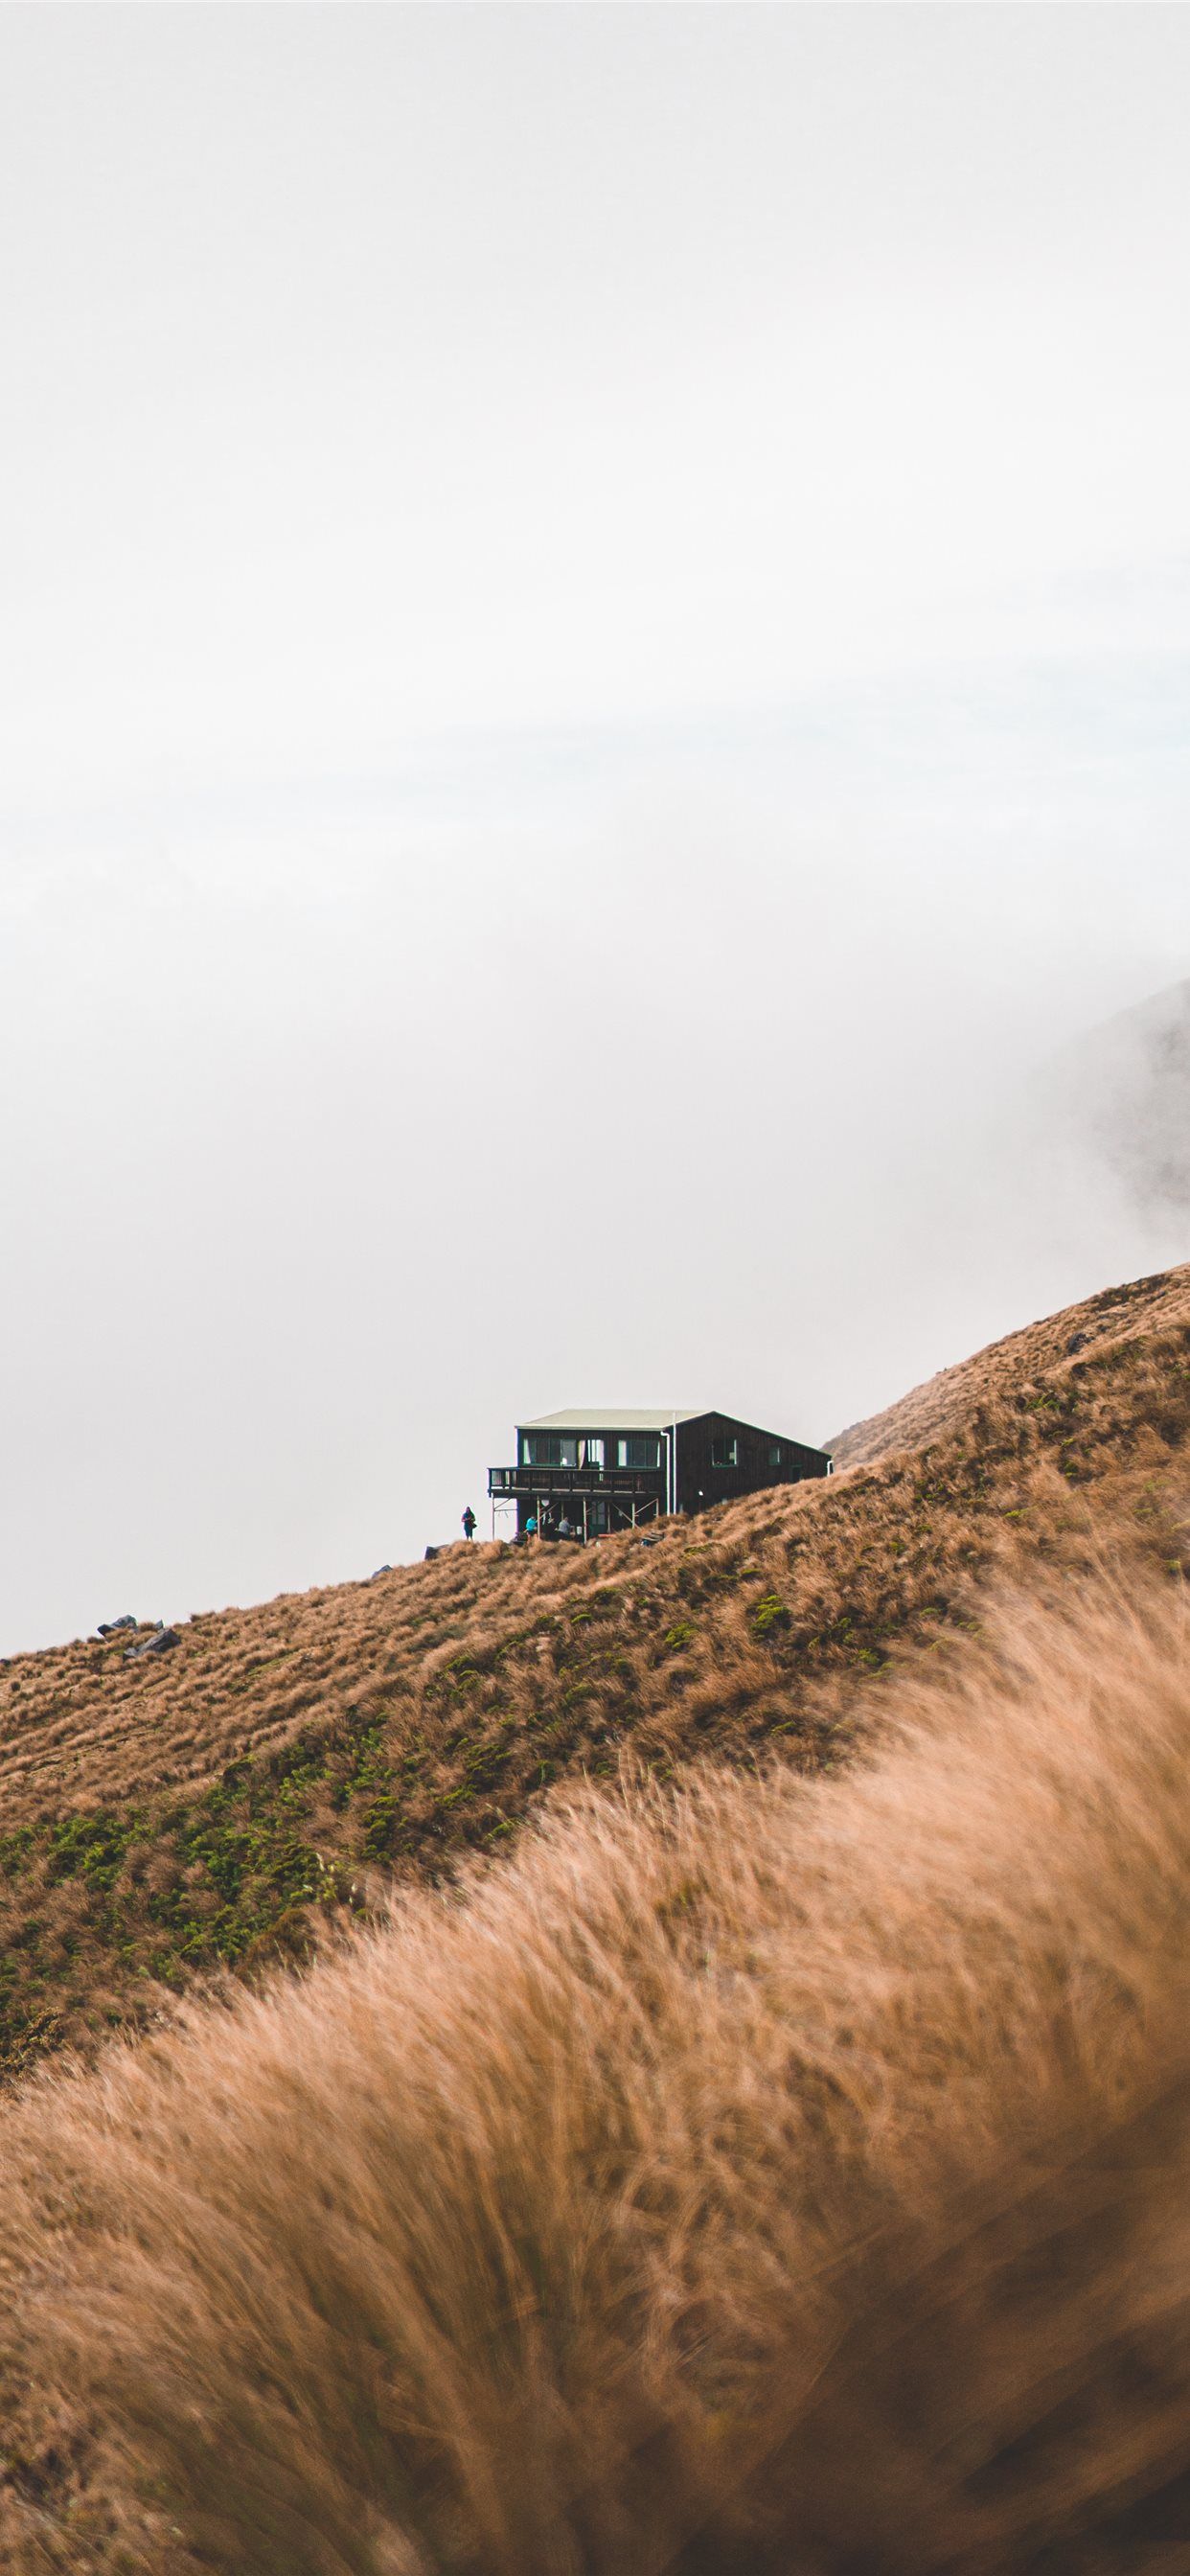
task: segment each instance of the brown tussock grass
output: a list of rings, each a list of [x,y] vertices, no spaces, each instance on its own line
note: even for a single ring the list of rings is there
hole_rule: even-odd
[[[1025,1382],[1063,1368],[1072,1356],[1069,1345],[1079,1335],[1083,1353],[1099,1358],[1155,1328],[1190,1316],[1190,1267],[1183,1267],[1104,1289],[1078,1305],[1041,1320],[990,1345],[967,1360],[942,1371],[875,1416],[850,1427],[827,1444],[839,1468],[853,1466],[945,1436],[959,1416],[970,1416],[979,1406],[1000,1402]]]
[[[341,1957],[225,2011],[188,2009],[180,2028],[83,2074],[48,2071],[4,2111],[1,2239],[11,2328],[7,2399],[22,2464],[0,2492],[5,2567],[286,2576],[750,2576],[1184,2568],[1190,2519],[1190,1628],[1184,1591],[1137,1574],[1011,1596],[960,1655],[890,1686],[881,1743],[835,1781],[713,1772],[554,1805],[506,1862],[453,1892],[410,1891]]]
[[[589,1781],[614,1782],[626,1757],[662,1782],[707,1759],[751,1769],[775,1748],[801,1773],[835,1766],[882,1720],[890,1673],[969,1632],[986,1585],[1061,1570],[1076,1578],[1104,1549],[1144,1547],[1167,1570],[1186,1564],[1183,1455],[1190,1422],[1190,1270],[1183,1269],[1052,1317],[909,1398],[899,1427],[931,1430],[924,1446],[888,1450],[889,1425],[871,1427],[879,1454],[825,1482],[775,1490],[662,1529],[647,1549],[624,1536],[575,1553],[473,1547],[363,1583],[192,1620],[173,1655],[125,1666],[122,1641],[85,1641],[0,1668],[0,2073],[20,2074],[46,2049],[96,2046],[111,2027],[151,2020],[193,1981],[310,1947],[325,1921],[396,1878],[419,1884],[502,1848],[541,1802]],[[58,1846],[64,1825],[112,1817],[133,1835],[113,1877]],[[246,1856],[230,1891],[201,1802],[214,1799],[223,1857],[238,1834]]]

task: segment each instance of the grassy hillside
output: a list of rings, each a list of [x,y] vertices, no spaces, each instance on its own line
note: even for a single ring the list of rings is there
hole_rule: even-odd
[[[1186,1578],[1190,1571],[1190,1270],[1106,1294],[978,1356],[858,1434],[840,1475],[576,1554],[465,1549],[362,1585],[188,1621],[173,1653],[126,1662],[123,1637],[12,1660],[1,1680],[7,2085],[0,2115],[0,2567],[11,2576],[740,2576],[1171,2575],[1190,2529],[1190,1841]],[[301,1978],[250,1974],[352,1925]],[[96,2042],[150,2020],[134,2048]]]
[[[918,1447],[970,1420],[980,1407],[1010,1400],[1025,1383],[1061,1370],[1066,1361],[1104,1353],[1108,1348],[1146,1337],[1187,1316],[1190,1270],[1190,1266],[1105,1289],[1075,1307],[1064,1309],[985,1348],[966,1361],[939,1373],[879,1414],[849,1428],[828,1444],[839,1469],[873,1461],[897,1450]]]
[[[456,1901],[414,1890],[385,1927],[231,2012],[208,2006],[87,2075],[46,2074],[0,2106],[0,2396],[5,2432],[0,2559],[12,2576],[791,2576],[1174,2576],[1190,2529],[1190,1640],[1183,1587],[1130,1565],[1127,1595],[1052,1575],[1031,1608],[1017,1599],[981,1640],[888,1686],[883,1750],[833,1781],[698,1770],[681,1790],[561,1803]]]
[[[110,2030],[155,2016],[192,1982],[307,1951],[319,1928],[376,1906],[390,1880],[433,1879],[471,1853],[499,1855],[535,1804],[567,1783],[612,1778],[623,1764],[665,1783],[697,1757],[749,1765],[773,1751],[802,1774],[835,1767],[882,1712],[890,1664],[929,1651],[978,1622],[981,1587],[1047,1563],[1077,1570],[1109,1547],[1138,1544],[1159,1567],[1181,1569],[1187,1543],[1178,1457],[1190,1423],[1190,1269],[1092,1298],[951,1371],[839,1445],[846,1472],[665,1526],[654,1544],[615,1538],[581,1553],[474,1547],[361,1584],[190,1619],[173,1653],[125,1662],[125,1636],[12,1659],[0,1674],[0,2062],[11,2075],[64,2042],[88,2047]]]

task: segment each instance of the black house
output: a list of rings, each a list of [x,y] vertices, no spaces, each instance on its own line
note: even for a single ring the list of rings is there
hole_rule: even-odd
[[[593,1537],[674,1511],[690,1513],[763,1488],[830,1474],[832,1462],[826,1453],[714,1411],[578,1407],[518,1425],[516,1465],[489,1469],[488,1490],[494,1508],[515,1506],[518,1536],[532,1515],[541,1529],[565,1521],[577,1536]]]

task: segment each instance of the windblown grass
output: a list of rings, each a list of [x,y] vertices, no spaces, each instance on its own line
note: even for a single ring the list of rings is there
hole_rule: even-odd
[[[850,1427],[827,1444],[838,1467],[849,1467],[937,1439],[979,1408],[1011,1397],[1025,1381],[1050,1375],[1078,1353],[1102,1357],[1108,1348],[1144,1337],[1185,1312],[1190,1269],[1182,1267],[1104,1289],[1074,1307],[1060,1311],[990,1345],[963,1362],[942,1371],[879,1414]]]
[[[926,1447],[887,1452],[889,1424],[868,1427],[878,1456],[826,1482],[779,1489],[664,1528],[655,1546],[619,1537],[583,1552],[464,1548],[373,1581],[190,1620],[174,1654],[125,1665],[122,1639],[13,1659],[0,1673],[0,2071],[17,2074],[58,2045],[93,2046],[111,2030],[151,2021],[194,1981],[308,1952],[320,1928],[382,1904],[391,1875],[412,1884],[443,1877],[474,1853],[500,1854],[540,1802],[585,1780],[615,1780],[624,1758],[663,1784],[697,1760],[752,1767],[775,1749],[802,1774],[837,1767],[881,1717],[891,1671],[977,1622],[982,1587],[1042,1565],[1078,1572],[1105,1546],[1143,1543],[1154,1562],[1177,1570],[1184,1556],[1174,1488],[1190,1418],[1190,1270],[1106,1294],[1030,1329],[908,1399],[899,1429],[928,1435]]]
[[[179,2029],[106,2055],[97,2073],[45,2071],[0,2119],[10,2464],[0,2496],[0,2561],[8,2571],[244,2576],[837,2576],[1184,2568],[1190,2517],[1190,1631],[1183,1588],[1131,1570],[1125,1588],[1056,1575],[1038,1597],[1004,1599],[981,1639],[888,1685],[881,1740],[837,1780],[693,1772],[678,1786],[554,1801],[505,1862],[452,1891],[412,1890],[343,1954],[228,2009],[186,2007]]]

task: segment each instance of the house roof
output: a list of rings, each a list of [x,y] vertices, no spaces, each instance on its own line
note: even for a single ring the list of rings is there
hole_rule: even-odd
[[[580,1407],[561,1410],[520,1423],[516,1426],[519,1431],[571,1431],[579,1433],[613,1430],[628,1432],[639,1431],[663,1431],[678,1423],[699,1419],[709,1408],[629,1408],[608,1405],[598,1408]]]

